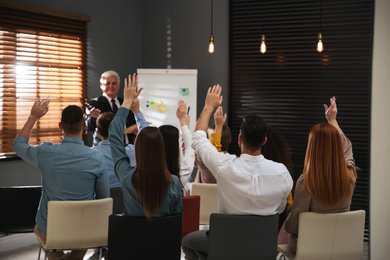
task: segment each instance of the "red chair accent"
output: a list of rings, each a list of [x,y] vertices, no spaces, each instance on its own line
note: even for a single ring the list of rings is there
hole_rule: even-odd
[[[200,206],[200,196],[198,195],[194,195],[190,196],[186,196],[182,197],[183,201],[183,211],[182,232],[182,239],[186,234],[199,230],[199,226]]]

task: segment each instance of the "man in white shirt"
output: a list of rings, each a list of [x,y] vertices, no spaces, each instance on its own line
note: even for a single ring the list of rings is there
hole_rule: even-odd
[[[282,213],[286,205],[287,197],[293,186],[293,181],[290,174],[287,169],[283,164],[274,162],[266,159],[261,154],[261,148],[266,142],[267,125],[265,121],[256,115],[248,115],[243,120],[238,138],[238,144],[241,150],[241,156],[237,157],[233,155],[218,152],[206,137],[206,133],[209,121],[214,109],[218,108],[216,114],[217,118],[223,118],[221,89],[220,85],[216,85],[212,88],[209,88],[206,98],[205,105],[196,125],[195,132],[192,137],[192,146],[196,153],[201,159],[217,180],[218,189],[217,212],[227,214],[243,214],[272,215],[278,213]],[[189,234],[183,238],[182,243],[183,250],[188,260],[197,259],[207,259],[208,247],[208,231],[204,230],[200,230]]]

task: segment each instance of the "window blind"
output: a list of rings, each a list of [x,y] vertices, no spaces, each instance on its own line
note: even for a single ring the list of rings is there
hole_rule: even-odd
[[[28,118],[32,105],[37,98],[46,98],[50,96],[49,112],[34,125],[29,144],[37,144],[44,141],[61,142],[62,134],[58,127],[62,109],[71,104],[79,105],[84,108],[87,86],[87,23],[89,17],[47,9],[5,2],[1,1],[0,6],[0,136],[0,157],[4,158],[15,155],[12,149],[12,142]]]
[[[323,104],[329,104],[329,97],[337,96],[338,114],[337,119],[343,131],[352,142],[355,161],[359,171],[351,209],[364,209],[367,213],[365,238],[369,241],[369,180],[371,90],[371,71],[374,1],[370,0],[345,1],[339,0],[321,1],[314,1],[278,0],[272,1],[230,0],[230,57],[229,122],[233,137],[232,144],[236,143],[242,118],[249,113],[257,114],[265,119],[268,123],[277,127],[283,134],[289,143],[294,166],[293,178],[295,182],[302,172],[308,136],[312,126],[325,121]],[[320,53],[316,51],[317,36],[321,29],[323,37],[324,50]],[[265,35],[267,51],[264,55],[260,53],[261,34]],[[231,152],[239,154],[238,146],[231,145]]]

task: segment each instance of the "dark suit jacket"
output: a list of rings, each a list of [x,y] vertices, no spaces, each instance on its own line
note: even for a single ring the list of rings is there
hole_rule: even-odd
[[[94,98],[88,102],[89,105],[102,111],[101,112],[101,113],[106,112],[113,112],[111,106],[109,102],[105,96],[99,96],[101,97]],[[94,146],[98,145],[101,140],[102,140],[101,137],[97,134],[96,127],[96,118],[91,117],[89,114],[89,110],[87,108],[86,122],[88,131],[94,132],[93,133],[93,144]],[[126,122],[126,128],[132,125],[136,124],[136,123],[133,112],[130,109]],[[135,135],[133,134],[129,134],[127,135],[128,137],[129,143],[133,144],[134,143]],[[118,97],[118,100],[121,105],[123,102],[123,98]]]

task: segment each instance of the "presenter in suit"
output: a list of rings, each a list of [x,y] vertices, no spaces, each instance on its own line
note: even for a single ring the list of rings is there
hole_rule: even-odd
[[[119,108],[123,102],[123,98],[117,96],[120,86],[120,79],[118,74],[114,70],[110,70],[105,72],[101,75],[100,82],[100,87],[103,91],[103,95],[95,98],[89,101],[87,105],[86,118],[87,129],[93,133],[93,146],[97,146],[101,142],[101,137],[97,134],[96,127],[96,120],[102,112],[111,112],[116,113]],[[130,111],[126,121],[126,128],[136,124],[134,114]],[[134,143],[135,136],[132,132],[131,134],[125,134],[124,139],[124,145],[130,144]]]

